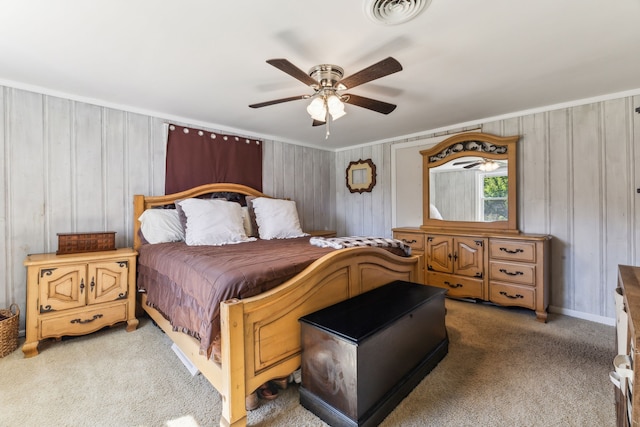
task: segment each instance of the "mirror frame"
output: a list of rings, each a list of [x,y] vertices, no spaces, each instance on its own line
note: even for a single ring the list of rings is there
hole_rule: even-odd
[[[517,226],[517,144],[519,136],[502,137],[485,133],[472,132],[455,135],[428,149],[419,152],[423,157],[423,222],[422,229],[472,229],[476,231],[502,231],[514,233],[519,233]],[[481,157],[496,160],[508,160],[508,218],[504,221],[485,222],[463,221],[454,221],[434,219],[429,218],[430,185],[429,181],[431,168],[439,166],[452,160],[468,156]],[[490,150],[494,147],[504,148],[506,152],[500,154],[490,151],[485,151],[484,147]],[[470,146],[469,143],[477,143]]]
[[[351,161],[346,170],[346,185],[351,193],[356,193],[371,192],[376,183],[376,167],[371,159],[364,160],[360,159],[357,161]],[[365,182],[361,183],[356,183],[354,178],[355,172],[360,170],[363,170],[365,174]]]

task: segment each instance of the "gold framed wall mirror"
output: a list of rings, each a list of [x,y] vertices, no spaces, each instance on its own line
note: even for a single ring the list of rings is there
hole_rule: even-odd
[[[376,183],[376,167],[371,159],[364,160],[360,159],[357,161],[351,161],[346,170],[346,185],[351,193],[356,193],[371,192]]]
[[[421,228],[454,229],[467,229],[518,233],[517,222],[517,143],[519,136],[502,137],[489,134],[472,132],[452,136],[429,149],[420,151],[423,159],[423,224]]]

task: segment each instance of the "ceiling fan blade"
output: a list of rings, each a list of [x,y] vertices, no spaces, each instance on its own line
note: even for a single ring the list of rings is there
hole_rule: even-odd
[[[385,59],[343,79],[337,83],[337,87],[341,90],[345,90],[341,86],[347,89],[350,89],[357,86],[402,70],[403,69],[400,63],[392,57],[389,57]]]
[[[485,162],[479,161],[476,162],[471,164],[463,167],[463,168],[468,169],[474,168],[475,167],[484,163]]]
[[[266,61],[266,62],[284,72],[304,83],[309,86],[316,87],[318,86],[318,82],[303,71],[297,67],[289,61],[285,59],[280,58],[278,59],[271,59]]]
[[[325,121],[321,121],[317,120],[314,119],[312,123],[312,126],[321,126],[326,124],[326,122]]]
[[[388,114],[395,110],[396,105],[377,100],[356,95],[349,94],[345,94],[344,97],[345,97],[344,102],[378,112],[384,114]]]
[[[476,162],[478,161],[474,160],[472,161],[468,161],[456,162],[452,164],[453,166],[458,165],[467,164]]]
[[[249,105],[249,107],[254,108],[258,108],[272,105],[291,101],[303,99],[306,99],[310,96],[306,95],[299,95],[301,96],[297,96],[291,97],[278,99]]]

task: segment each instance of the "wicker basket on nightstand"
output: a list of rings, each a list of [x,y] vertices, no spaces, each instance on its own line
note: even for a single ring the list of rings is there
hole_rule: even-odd
[[[0,357],[4,357],[12,352],[17,348],[18,344],[19,307],[15,304],[11,304],[10,309],[0,309]]]

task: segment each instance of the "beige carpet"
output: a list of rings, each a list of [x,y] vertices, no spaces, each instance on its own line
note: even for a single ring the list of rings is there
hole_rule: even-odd
[[[548,324],[536,322],[532,312],[457,301],[447,300],[447,328],[450,340],[449,354],[383,422],[381,426],[615,426],[613,387],[608,378],[614,355],[615,331],[612,327],[551,313]],[[140,329],[127,334],[121,326],[87,336],[42,343],[38,357],[23,359],[20,349],[0,360],[0,426],[161,426],[176,427],[217,426],[221,410],[220,397],[202,376],[192,377],[171,350],[169,339],[147,319],[142,319]],[[264,403],[248,417],[249,424],[256,426],[326,426],[323,422],[299,405],[297,386],[291,386],[275,401]]]

